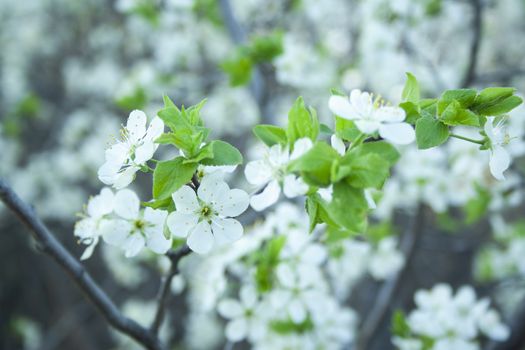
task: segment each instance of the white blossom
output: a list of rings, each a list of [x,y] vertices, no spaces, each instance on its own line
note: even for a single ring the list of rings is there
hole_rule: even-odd
[[[153,209],[148,207],[141,211],[140,208],[140,200],[134,192],[128,189],[123,189],[116,193],[114,211],[118,217],[110,220],[104,221],[101,226],[104,241],[111,245],[117,246],[124,250],[126,257],[132,257],[136,255],[146,246],[157,254],[163,254],[167,252],[171,246],[171,239],[166,238],[164,234],[165,221],[168,214],[167,211]]]
[[[368,135],[378,132],[381,137],[395,144],[407,144],[412,143],[415,139],[415,133],[413,128],[408,123],[404,122],[406,115],[402,108],[391,106],[381,106],[378,100],[374,101],[371,94],[355,89],[351,91],[349,98],[335,95],[331,96],[329,100],[329,107],[332,112],[338,116],[345,119],[352,120],[361,132]]]
[[[108,215],[113,212],[115,199],[112,191],[108,188],[103,188],[99,195],[92,197],[87,204],[87,216],[79,221],[75,224],[74,235],[78,237],[81,243],[88,245],[81,257],[81,260],[89,259],[99,241],[101,234],[100,227],[102,221],[107,219]]]
[[[286,172],[286,167],[290,161],[298,158],[308,151],[313,145],[309,138],[302,138],[295,141],[293,152],[290,153],[288,148],[278,144],[274,145],[268,149],[263,159],[249,162],[246,166],[245,171],[246,178],[249,183],[263,189],[261,193],[252,196],[250,202],[253,209],[261,211],[277,202],[281,192],[281,187],[286,197],[293,198],[305,194],[308,190],[308,185],[298,176]]]
[[[252,341],[256,341],[261,338],[264,334],[266,327],[264,323],[265,320],[260,318],[263,311],[258,301],[257,291],[253,285],[244,285],[240,291],[240,300],[232,299],[225,299],[219,302],[218,307],[219,314],[225,318],[229,319],[226,329],[226,337],[233,342],[237,342],[247,338]]]
[[[122,131],[122,136],[123,140],[118,141],[106,150],[105,157],[105,163],[98,169],[98,176],[101,181],[107,185],[111,185],[118,189],[126,187],[134,180],[136,172],[151,159],[158,146],[154,141],[163,133],[164,125],[160,118],[156,117],[152,120],[148,128],[146,130],[147,117],[145,113],[139,110],[135,110],[130,113],[126,126]]]
[[[497,180],[503,180],[506,178],[503,174],[508,168],[511,162],[511,156],[504,146],[508,144],[511,141],[503,120],[500,121],[494,126],[494,117],[488,117],[484,126],[484,130],[490,141],[490,156],[489,167],[492,174]]]
[[[187,245],[194,251],[200,254],[205,254],[211,251],[214,246],[218,246],[238,240],[243,234],[242,224],[231,217],[236,217],[246,210],[249,204],[249,197],[246,192],[239,189],[231,189],[219,176],[207,175],[202,180],[196,194],[193,188],[185,185],[171,195],[177,209],[169,214],[167,222],[168,227],[173,236],[187,238]]]

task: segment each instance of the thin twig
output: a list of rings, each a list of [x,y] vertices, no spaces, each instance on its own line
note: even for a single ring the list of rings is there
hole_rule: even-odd
[[[54,259],[69,275],[75,282],[88,298],[97,308],[111,326],[134,339],[148,349],[155,350],[163,350],[165,348],[154,334],[134,321],[124,316],[103,290],[98,285],[77,259],[75,259],[55,237],[44,224],[28,204],[22,201],[18,196],[4,180],[0,178],[0,198],[5,204],[20,220],[29,230],[44,252]]]
[[[469,59],[466,72],[462,82],[462,87],[468,87],[475,81],[476,77],[476,69],[478,60],[479,52],[480,45],[482,36],[482,21],[483,9],[482,0],[471,0],[470,2],[472,6],[474,12],[473,16],[472,29],[473,30],[472,37],[469,54]]]
[[[192,252],[185,243],[184,245],[176,250],[170,250],[167,254],[171,261],[171,265],[170,270],[163,280],[160,287],[155,317],[150,329],[154,334],[158,334],[160,328],[164,319],[164,318],[169,292],[173,278],[179,271],[179,263],[182,258]]]
[[[404,233],[400,246],[400,250],[404,253],[405,259],[405,263],[402,269],[396,274],[387,280],[383,285],[377,296],[376,301],[373,308],[364,322],[360,332],[360,337],[357,343],[356,349],[361,350],[367,349],[370,341],[374,339],[381,326],[384,322],[396,294],[404,279],[406,278],[408,269],[410,267],[415,254],[417,242],[424,225],[424,207],[421,203],[417,209],[412,221],[412,226]]]

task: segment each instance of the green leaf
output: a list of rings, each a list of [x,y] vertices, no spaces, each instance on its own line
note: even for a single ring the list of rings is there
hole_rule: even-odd
[[[358,155],[350,151],[343,159],[339,168],[339,172],[332,177],[332,181],[336,182],[344,178],[345,181],[353,187],[360,188],[380,188],[389,175],[390,163],[378,155],[373,153],[362,155]]]
[[[335,160],[340,158],[340,155],[329,145],[323,142],[317,142],[310,150],[300,157],[289,164],[288,169],[290,171],[299,171],[306,182],[311,185],[324,187],[329,185],[330,183],[332,164]]]
[[[522,103],[522,99],[514,94],[515,90],[514,88],[498,87],[493,87],[491,88],[487,88],[481,91],[477,96],[471,109],[475,112],[483,116],[497,116],[511,111]]]
[[[251,79],[253,66],[251,59],[248,57],[239,54],[234,57],[223,62],[220,66],[224,72],[228,74],[229,80],[231,86],[240,86],[248,84]]]
[[[176,208],[175,207],[174,203],[171,197],[167,197],[167,198],[159,200],[155,200],[148,202],[141,202],[142,206],[146,207],[150,207],[154,209],[159,209],[172,211]]]
[[[479,118],[476,114],[469,110],[462,107],[460,103],[456,100],[452,100],[444,110],[439,119],[445,124],[453,126],[461,125],[474,126],[480,127]]]
[[[249,55],[253,62],[258,63],[270,61],[276,57],[282,54],[283,50],[283,33],[279,31],[274,32],[269,35],[257,36],[253,37],[248,47]]]
[[[264,293],[269,291],[272,289],[274,281],[274,270],[279,262],[280,253],[286,242],[286,236],[278,236],[268,241],[259,255],[255,265],[257,267],[255,275],[255,281],[259,292]]]
[[[406,318],[403,312],[399,310],[396,310],[392,318],[392,334],[401,337],[406,338],[404,337],[409,337],[411,334],[410,326],[408,324],[406,320]]]
[[[336,124],[335,122],[336,135],[343,140],[351,142],[358,138],[361,134],[360,130],[358,129],[353,121],[342,118],[336,116]]]
[[[355,148],[352,152],[359,155],[371,154],[375,154],[381,157],[388,162],[391,166],[395,164],[398,160],[400,158],[400,154],[394,146],[389,143],[385,141],[376,141],[374,142],[366,142]]]
[[[451,101],[455,100],[460,103],[462,108],[468,108],[473,104],[477,94],[477,91],[473,89],[456,89],[454,90],[448,90],[443,93],[438,103],[438,113],[441,114]]]
[[[407,72],[406,74],[407,76],[407,80],[406,80],[404,88],[402,92],[402,97],[403,101],[406,101],[414,103],[414,104],[419,102],[420,96],[420,90],[419,85],[417,80],[413,74]]]
[[[184,185],[190,182],[193,175],[198,167],[197,163],[190,163],[184,164],[185,157],[179,157],[168,161],[158,162],[153,174],[153,198],[162,200],[169,197],[174,192]]]
[[[410,102],[406,101],[408,102],[403,102],[399,104],[399,108],[400,106],[405,112],[406,116],[405,120],[407,123],[414,124],[421,116],[419,110],[419,106],[412,102]]]
[[[416,132],[416,141],[419,149],[426,149],[438,146],[445,142],[448,138],[450,134],[448,126],[437,120],[431,117],[423,117],[417,121],[415,130]]]
[[[465,221],[468,225],[474,223],[480,219],[487,212],[491,199],[491,192],[478,185],[477,184],[476,189],[478,195],[468,201],[465,207],[466,215]]]
[[[243,158],[239,150],[230,144],[224,141],[219,140],[215,140],[210,143],[213,149],[213,158],[207,158],[202,160],[200,164],[207,165],[219,166],[226,165],[235,165],[242,164]]]
[[[177,106],[174,103],[167,95],[163,95],[164,108],[173,108],[178,110]]]
[[[355,188],[343,182],[340,182],[333,185],[333,192],[332,201],[327,205],[328,213],[333,221],[342,227],[349,231],[359,233],[366,232],[368,205],[364,194],[364,190]]]
[[[194,157],[185,159],[183,164],[190,163],[198,163],[204,160],[205,159],[210,159],[214,158],[213,142],[210,142],[200,149],[196,155]]]
[[[270,147],[276,144],[287,145],[287,140],[286,131],[282,128],[272,125],[256,125],[252,130],[256,137],[260,140],[265,144]]]
[[[148,98],[144,89],[138,86],[133,92],[127,95],[118,98],[115,102],[118,107],[124,110],[129,111],[136,109],[143,109],[148,102]]]
[[[325,134],[329,134],[330,135],[334,133],[334,131],[327,125],[323,123],[321,123],[320,126],[320,132]]]
[[[303,98],[299,97],[295,102],[288,114],[288,127],[286,132],[289,144],[292,149],[295,141],[301,138],[307,137],[315,142],[319,133],[319,122],[314,108],[306,109]]]

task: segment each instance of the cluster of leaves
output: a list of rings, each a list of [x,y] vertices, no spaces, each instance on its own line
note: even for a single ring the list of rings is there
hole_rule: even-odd
[[[415,125],[417,146],[421,149],[426,149],[442,145],[451,135],[449,128],[459,126],[474,127],[478,129],[482,129],[487,116],[502,116],[509,112],[522,103],[522,99],[515,95],[516,89],[505,87],[490,87],[478,92],[474,89],[457,89],[445,91],[439,98],[421,99],[419,85],[415,77],[407,72],[407,80],[402,95],[403,101],[400,105],[405,111],[407,115],[407,121]]]
[[[247,84],[251,79],[253,68],[256,65],[265,62],[271,62],[274,58],[278,56],[283,52],[282,35],[281,31],[276,31],[267,35],[254,36],[248,44],[239,46],[231,57],[222,62],[221,66],[222,70],[228,74],[231,86],[239,86]]]
[[[155,143],[172,145],[181,151],[181,155],[170,160],[158,162],[153,173],[153,194],[154,202],[147,204],[156,208],[167,208],[171,203],[170,197],[172,193],[191,181],[199,165],[207,165],[220,166],[241,164],[243,160],[241,153],[233,146],[225,141],[217,140],[208,141],[209,129],[204,126],[200,115],[200,111],[206,100],[186,109],[183,105],[180,110],[168,97],[164,97],[164,108],[159,111],[158,115],[170,131],[161,135]]]
[[[253,130],[255,135],[268,146],[279,144],[292,150],[296,140],[303,138],[310,138],[314,144],[312,148],[302,156],[289,164],[287,171],[299,174],[304,181],[311,187],[307,197],[306,207],[310,218],[310,231],[319,223],[324,223],[328,224],[329,237],[347,237],[351,234],[361,233],[366,230],[369,207],[365,194],[365,190],[373,188],[380,189],[390,174],[390,169],[400,156],[397,150],[389,144],[383,141],[372,141],[363,143],[365,136],[358,133],[353,123],[336,122],[336,134],[346,141],[353,143],[343,156],[323,140],[318,140],[321,130],[330,131],[329,127],[319,124],[315,109],[306,107],[302,98],[298,98],[289,112],[287,130],[271,125],[258,125]],[[317,189],[332,187],[333,191],[332,201],[327,202],[317,193]]]

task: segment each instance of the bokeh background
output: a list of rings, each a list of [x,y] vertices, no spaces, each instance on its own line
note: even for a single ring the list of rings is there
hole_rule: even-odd
[[[290,106],[299,94],[316,109],[322,121],[332,124],[327,105],[331,87],[347,92],[355,88],[371,91],[394,103],[398,103],[407,71],[418,77],[424,97],[438,96],[443,90],[462,87],[511,86],[525,92],[525,2],[521,0],[151,0],[17,0],[0,0],[0,174],[33,206],[67,248],[79,257],[83,249],[73,235],[73,226],[87,199],[102,187],[95,173],[104,160],[104,149],[117,136],[130,111],[139,107],[152,117],[162,105],[162,94],[170,96],[178,105],[191,105],[208,98],[201,115],[216,138],[223,138],[240,148],[249,160],[255,145],[250,129],[257,123],[284,123]],[[367,349],[390,349],[390,313],[397,308],[412,309],[414,291],[443,281],[455,287],[472,283],[480,295],[488,295],[512,326],[525,294],[525,227],[519,225],[523,210],[523,135],[525,131],[525,112],[521,107],[511,115],[513,135],[518,139],[512,150],[514,161],[505,182],[497,183],[487,172],[488,155],[462,142],[450,142],[439,150],[420,152],[407,146],[391,180],[386,184],[384,198],[375,214],[377,238],[371,245],[382,262],[392,257],[379,248],[382,239],[393,239],[397,248],[411,263],[397,275],[401,280],[389,312]],[[0,349],[129,349],[133,345],[109,330],[104,320],[54,263],[40,252],[24,228],[0,205]],[[166,261],[149,256],[127,261],[119,251],[102,245],[85,265],[126,313],[148,323]],[[176,349],[217,349],[224,348],[223,321],[215,315],[213,322],[193,310],[188,284],[182,276],[174,285],[167,334]],[[375,304],[380,290],[395,271],[361,272],[347,281],[347,303],[359,316],[356,329]],[[147,180],[139,179],[133,188],[147,197]],[[231,180],[243,188],[242,170]],[[209,278],[210,287],[220,289],[222,283]],[[351,253],[344,266],[355,265]],[[417,221],[416,235],[408,233]],[[235,348],[249,348],[245,342]]]

